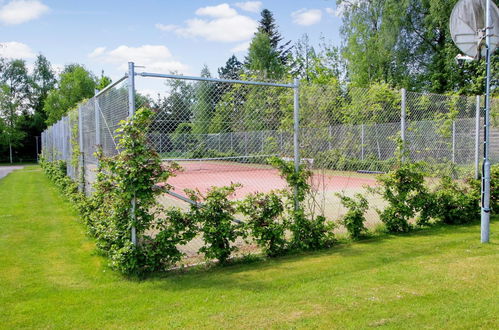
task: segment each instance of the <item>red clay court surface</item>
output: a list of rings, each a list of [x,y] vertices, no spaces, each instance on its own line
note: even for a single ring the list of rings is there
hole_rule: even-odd
[[[174,192],[185,196],[184,189],[198,189],[201,193],[205,193],[213,186],[227,186],[233,183],[239,183],[243,186],[238,189],[233,197],[235,199],[239,199],[251,193],[261,192],[265,193],[277,189],[281,189],[286,187],[286,182],[280,176],[277,170],[267,165],[251,164],[246,164],[234,162],[182,162],[178,164],[185,170],[177,174],[177,176],[169,178],[168,183],[174,187]],[[313,182],[323,183],[327,192],[337,192],[349,189],[359,189],[366,185],[371,186],[376,185],[376,180],[372,178],[342,176],[314,173]]]

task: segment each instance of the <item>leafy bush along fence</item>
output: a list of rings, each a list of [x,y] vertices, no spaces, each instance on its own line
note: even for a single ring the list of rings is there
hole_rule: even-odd
[[[309,180],[312,173],[303,165],[296,171],[294,164],[274,157],[269,161],[278,169],[288,184],[288,188],[279,191],[251,194],[239,202],[229,198],[239,186],[214,187],[204,195],[197,191],[188,191],[193,204],[188,212],[173,208],[164,209],[157,201],[156,196],[168,186],[157,187],[156,183],[165,182],[178,170],[175,165],[164,167],[156,151],[150,147],[145,127],[149,126],[154,115],[150,109],[141,109],[118,129],[119,153],[113,156],[105,157],[98,151],[99,166],[93,194],[88,196],[78,191],[78,185],[66,175],[66,164],[61,160],[49,162],[43,156],[41,163],[48,176],[64,193],[80,213],[87,226],[89,233],[97,239],[99,249],[108,256],[114,268],[126,274],[140,274],[169,269],[178,264],[184,255],[179,248],[200,234],[205,242],[199,250],[207,260],[217,260],[221,263],[226,263],[237,249],[233,243],[239,238],[254,241],[265,254],[270,257],[297,250],[311,250],[329,247],[334,244],[333,223],[307,209],[305,203],[306,197],[312,193]],[[460,184],[445,176],[438,186],[431,189],[424,184],[424,172],[421,164],[405,162],[400,157],[394,170],[378,178],[379,187],[373,189],[374,193],[380,194],[389,204],[386,208],[378,211],[389,232],[401,232],[432,223],[460,224],[471,222],[478,218],[479,183],[473,179]],[[354,199],[342,195],[342,201],[349,210],[342,220],[352,238],[356,239],[367,233],[363,216],[368,207],[367,201],[363,195],[357,195]],[[493,168],[493,188],[499,184],[499,165]],[[493,206],[496,210],[498,200],[494,194]],[[244,221],[237,221],[237,214],[244,216]],[[135,245],[131,235],[136,235]],[[416,223],[410,221],[417,216]]]

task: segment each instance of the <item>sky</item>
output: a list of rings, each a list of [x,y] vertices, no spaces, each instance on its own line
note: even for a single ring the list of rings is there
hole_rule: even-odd
[[[335,0],[264,0],[260,1],[170,0],[120,0],[81,1],[71,0],[0,0],[0,57],[25,59],[30,67],[38,53],[45,55],[57,70],[70,63],[80,63],[99,76],[102,70],[115,81],[127,71],[127,61],[134,61],[136,65],[146,67],[137,69],[152,72],[168,73],[174,71],[186,75],[199,75],[203,66],[207,65],[214,77],[218,67],[222,66],[233,53],[241,60],[246,56],[248,46],[257,26],[261,10],[266,8],[272,11],[284,40],[294,42],[307,32],[313,45],[318,45],[321,35],[333,45],[340,45],[339,28],[342,20],[337,13]],[[143,84],[144,92],[154,93],[156,89],[150,84]]]

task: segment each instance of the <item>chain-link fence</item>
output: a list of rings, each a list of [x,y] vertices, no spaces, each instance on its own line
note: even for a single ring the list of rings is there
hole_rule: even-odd
[[[388,171],[396,162],[398,146],[403,146],[404,153],[399,156],[414,161],[425,161],[429,173],[436,176],[440,173],[450,174],[458,180],[474,172],[477,176],[482,156],[483,122],[481,98],[417,93],[393,90],[384,85],[375,85],[368,89],[346,88],[338,84],[329,85],[286,83],[279,84],[249,81],[231,81],[218,79],[146,73],[136,73],[125,76],[82,104],[42,134],[42,152],[47,160],[66,160],[69,176],[84,183],[81,188],[90,194],[97,170],[96,147],[101,145],[105,156],[117,154],[115,131],[119,123],[140,107],[151,107],[157,114],[148,132],[150,143],[160,155],[165,164],[176,162],[184,169],[168,180],[173,189],[161,196],[160,202],[167,206],[189,207],[186,189],[193,189],[205,193],[211,186],[224,186],[236,183],[242,184],[233,198],[240,199],[251,193],[284,188],[286,184],[277,171],[269,165],[268,159],[272,156],[307,164],[314,174],[311,180],[313,191],[308,201],[309,211],[322,213],[332,221],[337,221],[345,211],[341,206],[336,193],[352,194],[365,193],[371,205],[367,218],[371,225],[379,221],[375,208],[383,208],[383,201],[378,197],[368,193],[367,187],[376,186],[376,175]],[[491,160],[495,163],[499,158],[499,129],[492,128]],[[152,84],[160,93],[156,99],[134,92]],[[198,237],[186,249],[194,256],[201,242]],[[499,103],[492,102],[492,108],[497,107]]]

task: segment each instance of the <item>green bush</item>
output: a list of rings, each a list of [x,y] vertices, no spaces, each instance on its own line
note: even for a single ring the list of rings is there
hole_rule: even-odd
[[[229,199],[229,196],[233,195],[238,185],[233,185],[225,187],[213,187],[207,192],[205,196],[198,191],[188,190],[186,191],[191,199],[196,202],[203,202],[202,206],[192,206],[188,216],[193,221],[199,225],[199,229],[202,234],[205,245],[198,251],[204,253],[206,260],[217,259],[221,264],[226,263],[232,252],[238,250],[233,244],[238,237],[243,235],[241,226],[235,222],[236,202]]]
[[[250,194],[241,202],[238,208],[240,212],[248,218],[245,227],[249,230],[251,235],[267,256],[276,256],[284,253],[287,247],[285,232],[288,226],[288,221],[284,215],[284,207],[283,196],[275,192],[271,192],[267,194],[262,193]]]
[[[369,207],[367,199],[361,194],[357,193],[354,197],[349,197],[343,194],[336,194],[340,199],[342,205],[348,209],[347,213],[342,217],[341,222],[347,230],[351,238],[358,239],[367,233],[367,229],[364,224],[365,220],[366,220],[364,215],[368,208]]]
[[[490,198],[490,202],[491,212],[495,214],[499,214],[499,164],[491,165]],[[481,183],[482,183],[480,179],[468,178],[467,182],[472,188],[474,194],[481,196]]]
[[[436,188],[434,195],[434,208],[433,215],[437,220],[447,224],[463,224],[470,223],[476,220],[480,217],[480,210],[479,206],[480,196],[477,191],[468,186],[457,183],[448,177],[444,177]]]
[[[332,246],[335,241],[333,232],[334,226],[334,222],[328,222],[323,215],[306,214],[304,205],[307,197],[311,194],[311,188],[309,182],[312,172],[303,165],[300,165],[298,171],[295,170],[294,163],[277,157],[273,157],[269,159],[269,163],[279,170],[281,177],[286,180],[288,187],[285,194],[286,204],[286,209],[289,214],[289,228],[293,235],[291,246],[296,249],[303,250],[309,250],[326,248]]]
[[[418,224],[424,224],[428,223],[430,215],[425,209],[429,203],[432,203],[432,197],[425,185],[423,167],[423,163],[410,163],[401,163],[399,167],[394,170],[382,175],[378,176],[377,181],[379,186],[373,189],[376,192],[381,195],[384,200],[388,202],[388,206],[383,210],[377,210],[380,216],[381,221],[385,224],[388,232],[406,232],[411,230],[412,226],[409,221],[419,213]]]
[[[357,171],[361,170],[366,171],[387,172],[394,168],[396,164],[395,159],[380,160],[372,156],[367,157],[363,160],[356,158],[346,157],[344,151],[334,149],[318,153],[314,160],[315,165],[319,168],[341,171]]]

